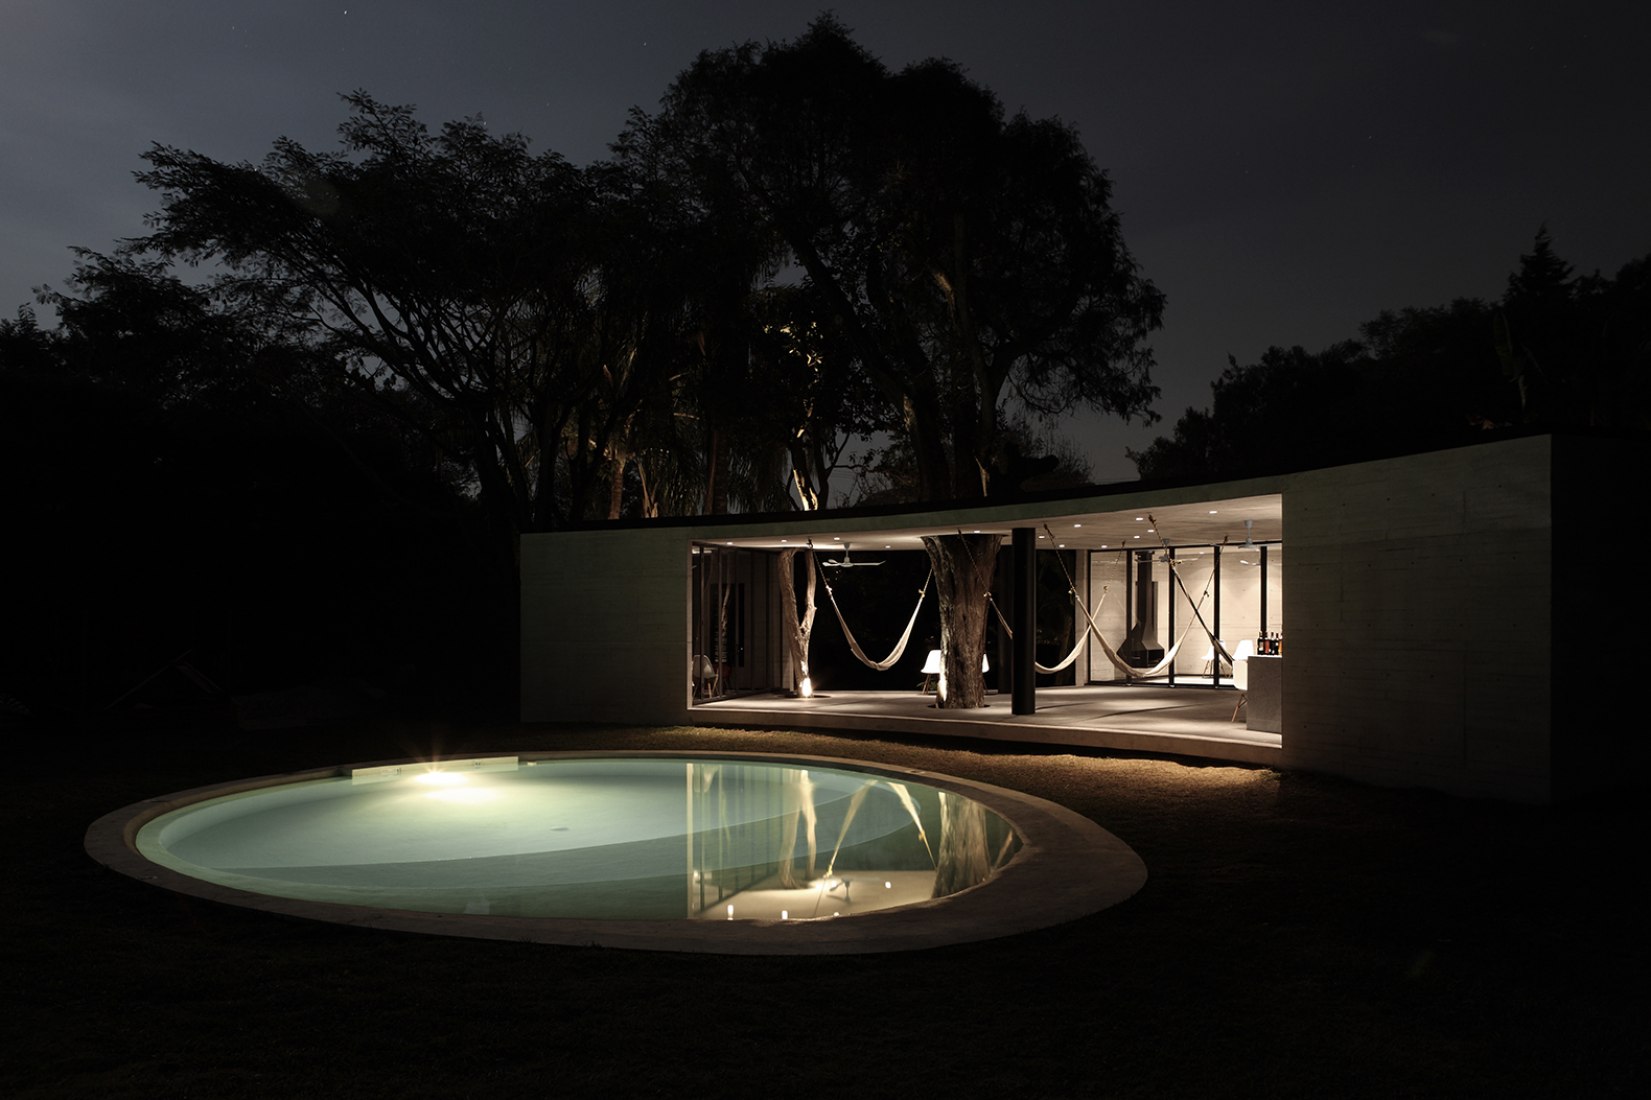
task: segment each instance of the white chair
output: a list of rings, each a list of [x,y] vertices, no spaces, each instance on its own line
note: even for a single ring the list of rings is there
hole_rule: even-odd
[[[694,657],[694,673],[696,694],[702,698],[711,698],[720,693],[720,679],[716,668],[706,655],[701,654]]]
[[[937,649],[930,649],[921,671],[924,679],[920,685],[920,694],[926,694],[935,690],[936,679],[941,671],[941,651]]]
[[[1253,642],[1247,639],[1240,642],[1233,653],[1232,682],[1240,694],[1230,721],[1236,721],[1240,711],[1247,701],[1248,661],[1254,650]]]
[[[921,671],[925,678],[920,687],[920,693],[926,694],[935,689],[937,678],[941,671],[941,649],[930,649]],[[983,653],[982,660],[982,673],[988,672],[990,668],[988,656]]]

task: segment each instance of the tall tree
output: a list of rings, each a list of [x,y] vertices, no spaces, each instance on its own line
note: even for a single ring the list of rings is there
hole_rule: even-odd
[[[1385,311],[1359,327],[1359,337],[1311,354],[1302,348],[1269,348],[1256,362],[1242,365],[1229,356],[1229,367],[1212,385],[1212,403],[1207,409],[1188,409],[1169,435],[1130,455],[1144,479],[1205,480],[1330,465],[1458,445],[1493,429],[1520,425],[1562,430],[1646,431],[1651,418],[1651,257],[1629,262],[1613,277],[1575,276],[1543,230],[1520,260],[1499,303],[1462,298],[1443,306]]]
[[[365,677],[386,685],[413,664],[426,674],[415,690],[442,690],[459,682],[440,675],[511,667],[489,643],[511,612],[514,577],[491,564],[459,472],[405,424],[428,413],[415,407],[390,416],[390,403],[418,401],[413,393],[371,394],[308,341],[291,341],[279,318],[227,310],[200,286],[181,281],[157,263],[84,253],[64,292],[43,295],[62,318],[56,329],[43,331],[30,313],[0,325],[0,487],[10,525],[32,535],[13,546],[19,572],[33,580],[12,593],[7,637],[0,647],[0,687],[28,700],[75,700],[82,720],[110,718],[109,705],[181,652],[225,688],[242,691],[319,675]],[[454,584],[429,588],[431,575],[452,577]]]
[[[1544,225],[1510,277],[1496,316],[1497,349],[1507,375],[1517,388],[1523,421],[1563,428],[1593,430],[1643,430],[1651,421],[1646,402],[1651,390],[1646,367],[1651,364],[1651,289],[1647,277],[1651,258],[1643,257],[1624,266],[1613,279],[1594,274],[1577,277],[1571,265],[1559,257]]]
[[[909,447],[923,499],[981,498],[1002,464],[1000,425],[1008,403],[1048,416],[1081,406],[1143,416],[1155,395],[1144,338],[1160,323],[1163,296],[1137,272],[1109,203],[1110,185],[1068,125],[1006,114],[996,97],[949,62],[930,60],[892,74],[827,16],[794,42],[743,46],[703,54],[666,93],[662,113],[688,148],[682,159],[738,197],[749,217],[777,233],[844,357],[832,369],[862,369],[881,399],[881,424]],[[944,537],[929,546],[938,573],[958,578],[957,607],[983,600],[995,550]],[[982,628],[952,631],[946,660],[955,663],[948,706],[979,706]]]
[[[138,177],[163,197],[150,234],[134,246],[164,259],[214,263],[224,269],[219,290],[284,312],[307,326],[312,336],[353,357],[365,373],[419,393],[442,418],[432,434],[472,463],[480,494],[512,532],[544,527],[587,510],[603,467],[588,456],[603,453],[616,416],[576,434],[571,426],[604,377],[591,338],[591,255],[583,235],[590,223],[591,197],[582,175],[554,153],[532,155],[521,135],[493,136],[479,118],[450,123],[432,135],[408,107],[388,106],[360,92],[346,97],[352,115],[340,126],[341,150],[316,153],[288,139],[279,139],[261,165],[222,163],[198,153],[157,145],[144,156],[151,166]],[[564,478],[555,468],[567,440]]]

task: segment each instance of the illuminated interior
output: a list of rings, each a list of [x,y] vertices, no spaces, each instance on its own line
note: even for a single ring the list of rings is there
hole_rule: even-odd
[[[1036,529],[1037,663],[1060,671],[1037,675],[1038,686],[1108,687],[1131,683],[1233,689],[1234,659],[1283,658],[1286,603],[1282,497],[1273,495],[1158,507],[1153,511],[1076,512],[1032,518],[985,529],[1003,538],[993,588],[1007,590],[1011,531],[1018,526]],[[834,534],[798,532],[698,542],[692,546],[691,698],[694,705],[780,693],[802,698],[833,690],[933,692],[935,673],[926,663],[938,644],[934,605],[917,607],[917,638],[888,672],[867,672],[844,658],[848,648],[827,605],[826,585],[831,585],[845,617],[881,657],[897,634],[928,566],[921,538],[959,528],[866,529],[845,518]],[[818,584],[808,670],[799,669],[783,612],[783,553],[796,550],[791,586],[799,608],[806,608],[806,554],[813,554]],[[1010,636],[1005,624],[992,620],[987,633],[988,691],[1007,690]],[[1123,658],[1123,667],[1087,639],[1090,615],[1101,638]]]

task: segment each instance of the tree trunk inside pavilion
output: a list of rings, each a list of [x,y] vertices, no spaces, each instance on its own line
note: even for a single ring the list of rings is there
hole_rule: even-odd
[[[951,710],[983,707],[986,689],[982,669],[988,618],[987,597],[990,591],[1000,540],[997,535],[970,535],[924,536],[923,541],[934,570],[939,606],[942,657],[939,690],[940,706]]]

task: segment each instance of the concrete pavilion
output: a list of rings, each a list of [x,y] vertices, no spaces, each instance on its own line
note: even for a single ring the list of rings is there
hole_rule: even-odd
[[[1645,496],[1637,473],[1613,483],[1606,471],[1632,471],[1633,445],[1619,440],[1531,434],[1442,451],[1322,469],[1200,485],[1097,487],[1057,498],[907,510],[858,510],[608,524],[522,537],[522,720],[852,729],[1160,753],[1318,771],[1368,782],[1539,802],[1577,797],[1620,780],[1621,724],[1596,718],[1598,685],[1583,669],[1634,651],[1616,571],[1601,567],[1592,523]],[[882,690],[832,690],[810,699],[793,695],[798,677],[785,643],[777,568],[782,550],[813,543],[822,558],[841,561],[844,543],[861,559],[920,561],[923,534],[996,533],[1004,540],[994,592],[1018,638],[1040,636],[1027,578],[1039,557],[1054,551],[1112,648],[1134,640],[1142,667],[1173,656],[1163,674],[1145,683],[1120,672],[1093,643],[1081,652],[1063,686],[1042,686],[1030,675],[1031,642],[1016,646],[998,626],[996,692],[983,710],[941,710],[917,687],[926,650],[914,641]],[[1211,658],[1207,625],[1236,657],[1240,643],[1281,653],[1245,653],[1243,670]],[[1075,610],[1046,659],[1069,651],[1084,622]],[[844,606],[851,628],[867,608]],[[833,614],[821,589],[819,616]]]

